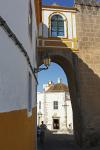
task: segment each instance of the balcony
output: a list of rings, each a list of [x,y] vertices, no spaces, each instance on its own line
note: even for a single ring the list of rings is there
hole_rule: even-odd
[[[38,49],[39,51],[43,51],[44,48],[56,49],[60,50],[58,49],[71,49],[73,51],[78,51],[78,41],[75,39],[60,38],[56,37],[49,37],[47,38],[39,37],[37,43]]]

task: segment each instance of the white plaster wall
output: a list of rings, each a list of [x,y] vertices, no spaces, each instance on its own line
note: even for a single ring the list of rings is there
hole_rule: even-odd
[[[37,107],[37,82],[33,75],[31,73],[32,77],[32,107]]]
[[[48,37],[48,33],[49,23],[49,15],[51,14],[50,11],[42,11],[42,15],[43,29],[43,37]]]
[[[41,118],[42,116],[41,120],[44,121],[44,93],[38,92],[37,95],[37,115],[38,113],[39,112],[43,113],[42,114]],[[39,109],[39,101],[41,101],[41,109]],[[38,117],[39,116],[37,116],[37,117]],[[37,121],[38,121],[38,120],[37,119]]]
[[[34,67],[35,62],[33,62],[33,54],[35,57],[35,42],[36,42],[35,38],[37,30],[36,27],[35,13],[34,4],[34,0],[30,0],[32,1],[33,13],[33,42],[31,47],[31,45],[28,32],[28,23],[29,7],[29,0],[0,0],[0,14],[6,21],[9,26],[18,38],[19,40],[23,45],[27,51],[31,59],[31,61],[33,64]]]
[[[49,130],[52,130],[53,128],[53,117],[59,117],[60,121],[60,130],[67,129],[66,126],[66,124],[68,128],[69,123],[73,122],[72,114],[71,101],[67,100],[65,103],[65,92],[49,92],[45,93],[39,92],[41,93],[37,93],[37,99],[38,103],[37,106],[39,107],[38,105],[40,100],[42,103],[41,111],[43,115],[42,114],[42,119],[47,126]],[[58,101],[58,110],[54,110],[53,107],[53,101]],[[37,109],[37,112],[39,112],[39,109]],[[67,115],[67,119],[66,121],[66,117]],[[68,95],[69,97],[69,92]],[[67,106],[64,106],[65,105]]]
[[[61,15],[62,13],[66,18],[68,22],[68,38],[71,39],[74,37],[75,39],[76,35],[75,36],[76,33],[76,28],[75,15],[74,14],[76,13],[69,12],[65,11],[67,12],[64,12],[60,10],[57,11],[61,11]],[[48,37],[48,33],[49,23],[49,16],[55,12],[56,13],[54,10],[48,10],[50,9],[46,10],[42,9],[42,15],[43,29],[43,37]],[[66,32],[66,27],[65,30]],[[73,33],[74,30],[74,35]]]
[[[36,46],[36,42],[38,34],[37,26],[36,19],[35,9],[34,0],[30,0],[32,1],[31,4],[32,2],[32,7],[33,11],[32,9],[33,13],[33,17],[32,30],[32,45],[29,50],[30,54],[30,56],[33,67],[37,68],[37,59]]]
[[[73,113],[71,105],[71,101],[69,101],[71,100],[67,101],[67,107],[68,105],[67,110],[67,126],[68,128],[70,123],[72,126],[73,129]]]
[[[28,108],[28,91],[29,71],[31,72],[24,55],[20,52],[20,50],[8,36],[6,32],[0,26],[0,112],[6,112],[15,110],[24,109]],[[35,55],[36,48],[35,39],[36,34],[35,31],[33,35],[34,39],[34,43],[32,43],[33,47],[31,45],[28,34],[28,1],[24,0],[20,1],[21,0],[11,0],[7,1],[5,0],[1,0],[0,3],[0,14],[5,20],[11,29],[13,31],[20,41],[24,46],[28,53],[31,60],[33,66],[36,65],[36,61],[34,56],[33,58],[33,54]],[[37,84],[35,79],[33,75],[31,73],[32,77],[32,93],[33,91],[32,98],[32,106],[35,107],[36,105],[36,86]],[[35,16],[33,22],[34,28],[34,32],[36,29],[37,31],[36,26]],[[33,11],[34,15],[35,15],[35,10]],[[34,8],[34,4],[33,2],[33,6]]]
[[[73,30],[73,38],[77,38],[76,31],[76,20],[75,13],[72,14],[72,18]]]

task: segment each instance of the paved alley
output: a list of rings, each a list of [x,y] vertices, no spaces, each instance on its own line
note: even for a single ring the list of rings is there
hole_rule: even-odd
[[[72,135],[60,134],[56,134],[50,132],[46,133],[46,135],[44,145],[41,145],[41,144],[38,137],[38,141],[37,150],[100,150],[100,146],[91,148],[82,148],[82,149],[78,147],[75,143]]]
[[[47,133],[46,136],[44,145],[41,145],[38,139],[38,150],[79,150],[77,146],[75,145],[74,140],[72,135],[61,134]]]

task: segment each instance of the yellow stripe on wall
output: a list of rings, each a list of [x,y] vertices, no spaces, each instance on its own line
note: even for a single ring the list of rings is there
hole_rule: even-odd
[[[28,118],[27,115],[27,110],[21,110],[15,111],[4,113],[0,113],[0,150],[36,150],[36,108],[34,108],[32,117]]]

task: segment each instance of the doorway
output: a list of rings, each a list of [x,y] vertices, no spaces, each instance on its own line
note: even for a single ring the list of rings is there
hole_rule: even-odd
[[[53,129],[57,129],[58,130],[60,128],[59,123],[59,119],[53,119]]]

